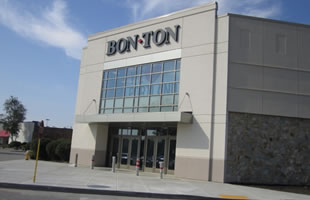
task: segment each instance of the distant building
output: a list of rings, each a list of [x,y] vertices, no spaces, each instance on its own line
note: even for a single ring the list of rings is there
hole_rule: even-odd
[[[38,121],[28,121],[30,122],[25,122],[21,123],[21,128],[17,138],[16,137],[16,141],[18,141],[22,143],[26,142],[26,143],[30,142],[38,137],[39,123]],[[44,138],[55,139],[63,138],[70,139],[71,141],[72,135],[72,129],[66,128],[49,127],[45,127],[44,129],[43,136]],[[11,142],[12,141],[10,137],[9,142]]]
[[[3,130],[3,126],[0,122],[0,145],[7,144],[8,144],[9,139],[10,135],[7,131]]]

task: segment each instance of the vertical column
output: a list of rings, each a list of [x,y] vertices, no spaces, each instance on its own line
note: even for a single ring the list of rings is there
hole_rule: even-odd
[[[98,124],[97,127],[98,125],[96,136],[95,154],[96,166],[102,166],[102,167],[106,165],[107,148],[108,136],[108,125],[102,124]]]

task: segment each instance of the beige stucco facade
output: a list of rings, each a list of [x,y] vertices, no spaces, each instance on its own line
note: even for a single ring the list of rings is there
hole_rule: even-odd
[[[235,112],[282,116],[310,119],[310,59],[308,53],[310,49],[310,26],[294,24],[230,14],[217,16],[217,3],[212,3],[174,13],[164,16],[144,21],[93,35],[88,38],[88,46],[83,49],[75,114],[76,118],[73,133],[70,162],[74,163],[75,155],[78,154],[78,165],[91,166],[92,155],[95,155],[95,166],[109,166],[110,159],[109,148],[109,128],[111,124],[120,123],[126,124],[174,123],[176,127],[176,141],[174,175],[179,177],[220,182],[225,182],[225,168],[227,152],[228,118],[228,113]],[[181,61],[177,112],[149,112],[104,114],[100,113],[103,72],[107,70],[162,61],[180,58]],[[140,44],[129,52],[107,55],[108,41],[117,41],[128,36],[141,35],[146,32],[175,26],[180,25],[178,41],[170,39],[170,44],[158,45],[151,44],[151,48],[144,48]]]

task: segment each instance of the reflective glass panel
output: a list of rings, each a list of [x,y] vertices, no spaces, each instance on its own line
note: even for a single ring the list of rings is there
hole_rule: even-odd
[[[116,91],[115,95],[116,97],[120,97],[124,96],[124,88],[117,88]]]
[[[160,96],[151,96],[150,99],[150,105],[153,106],[159,106],[160,104]]]
[[[107,88],[111,88],[115,87],[115,79],[110,79],[112,80],[108,80],[107,87]]]
[[[130,129],[122,129],[122,134],[125,135],[130,135],[131,132]]]
[[[176,69],[179,70],[180,68],[180,63],[181,65],[180,61],[181,62],[179,58],[176,62]]]
[[[160,74],[152,74],[152,75],[151,79],[152,77],[151,83],[160,83],[162,80],[162,75]]]
[[[137,75],[140,74],[141,74],[141,66],[139,66],[141,65],[137,66]]]
[[[148,108],[146,107],[140,107],[139,110],[139,112],[148,112]]]
[[[124,106],[127,107],[133,107],[134,98],[125,98],[125,101]]]
[[[116,85],[117,87],[121,87],[125,86],[125,79],[123,78],[119,78],[121,79],[117,79],[117,84]]]
[[[147,145],[146,160],[145,167],[151,168],[153,167],[154,157],[153,158],[154,151],[154,147],[155,143],[153,139],[148,139],[147,141]]]
[[[164,95],[166,96],[162,96],[162,105],[169,105],[173,104],[173,95]]]
[[[163,92],[161,93],[165,94],[174,93],[174,83],[169,83],[167,84],[163,84],[163,89],[162,87]]]
[[[115,103],[114,107],[123,107],[123,99],[115,99]]]
[[[107,81],[103,81],[103,88],[106,88],[107,86]]]
[[[128,159],[128,154],[129,144],[129,140],[128,138],[124,138],[122,143],[122,147],[121,160],[121,164],[126,165],[127,165]]]
[[[138,134],[138,129],[132,129],[131,132],[132,130],[132,135],[135,136],[139,135]]]
[[[117,77],[122,77],[126,76],[126,68],[120,68],[119,70],[118,68]]]
[[[102,94],[102,98],[105,98],[106,90],[103,90],[101,96]]]
[[[143,75],[145,76],[141,76],[141,85],[148,84],[150,84],[150,79],[151,79],[150,75]]]
[[[101,103],[101,107],[104,108],[104,106],[105,100],[102,100]]]
[[[132,112],[132,108],[124,108],[124,113],[131,113]]]
[[[157,154],[156,163],[156,168],[159,168],[160,167],[159,162],[164,162],[165,148],[165,139],[160,139],[162,140],[158,140],[157,147],[157,152],[156,156]]]
[[[126,86],[134,86],[135,84],[135,77],[128,77],[126,81]]]
[[[135,85],[140,85],[140,76],[138,76],[136,77],[136,81]]]
[[[128,76],[136,75],[136,67],[128,67],[127,73],[127,77]]]
[[[155,129],[147,129],[147,136],[157,136],[157,130]]]
[[[151,93],[152,95],[161,94],[161,85],[157,84],[159,85],[151,85]]]
[[[106,109],[105,108],[104,113],[109,114],[109,113],[113,113],[113,109]]]
[[[139,96],[139,87],[135,87],[135,96]]]
[[[125,96],[134,96],[134,87],[130,87],[126,88],[125,92]]]
[[[122,113],[122,109],[120,108],[119,110],[118,108],[116,109],[115,107],[114,112],[115,113]]]
[[[175,94],[174,100],[174,104],[178,105],[178,97],[180,96],[176,95]]]
[[[179,81],[180,79],[180,72],[176,72],[176,81]]]
[[[162,70],[162,62],[157,62],[159,63],[154,63],[152,68],[152,72],[161,72]]]
[[[179,91],[179,83],[175,83],[175,93],[178,93]]]
[[[175,72],[166,72],[168,73],[164,73],[163,76],[163,82],[171,82],[175,80],[174,78]]]
[[[114,89],[108,89],[106,92],[106,98],[109,98],[114,97]]]
[[[104,76],[103,74],[104,80],[108,78],[108,71],[104,72]]]
[[[138,143],[139,143],[138,139],[132,139],[131,144],[131,154],[130,161],[130,165],[134,166],[136,165],[136,161],[138,154]]]
[[[150,107],[150,112],[160,112],[160,107]]]
[[[150,73],[151,71],[151,64],[146,64],[142,65],[142,74]]]
[[[106,100],[105,104],[105,108],[113,108],[114,102],[114,100],[113,99],[110,99]]]
[[[171,60],[173,61],[165,61],[164,64],[164,71],[167,71],[174,70],[175,60]]]
[[[180,76],[180,59],[158,62],[120,68],[116,69],[106,70],[103,73],[102,87],[99,111],[100,113],[117,112],[155,112],[162,111],[166,112],[170,110],[176,110],[178,103],[179,82]],[[113,105],[107,103],[107,109],[104,103],[108,100],[113,100]]]
[[[109,70],[108,74],[108,78],[111,79],[112,78],[116,78],[116,70],[115,69],[113,70]]]
[[[142,96],[147,96],[149,93],[149,86],[140,86],[140,91],[139,95]]]
[[[161,108],[161,112],[168,112],[173,111],[173,107],[171,106],[164,106],[162,107]]]
[[[138,107],[139,98],[137,96],[134,101],[134,107]]]
[[[139,107],[143,107],[148,105],[149,97],[140,97],[139,100]]]

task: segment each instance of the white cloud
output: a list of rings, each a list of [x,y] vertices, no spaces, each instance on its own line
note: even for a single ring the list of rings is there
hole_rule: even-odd
[[[162,15],[179,10],[192,7],[200,4],[214,2],[211,0],[127,0],[126,5],[130,8],[133,20],[134,21],[138,21],[153,17]],[[260,17],[273,17],[278,16],[281,12],[281,3],[277,0],[217,0],[219,7],[219,13],[232,13],[248,15]]]
[[[43,9],[39,14],[40,15],[35,15],[28,11],[20,9],[7,0],[0,0],[0,23],[6,26],[20,35],[34,40],[40,41],[48,45],[59,48],[63,49],[67,55],[76,59],[80,59],[81,55],[82,48],[87,45],[87,41],[84,35],[69,25],[66,19],[67,15],[66,3],[61,0],[55,0],[51,6]]]

